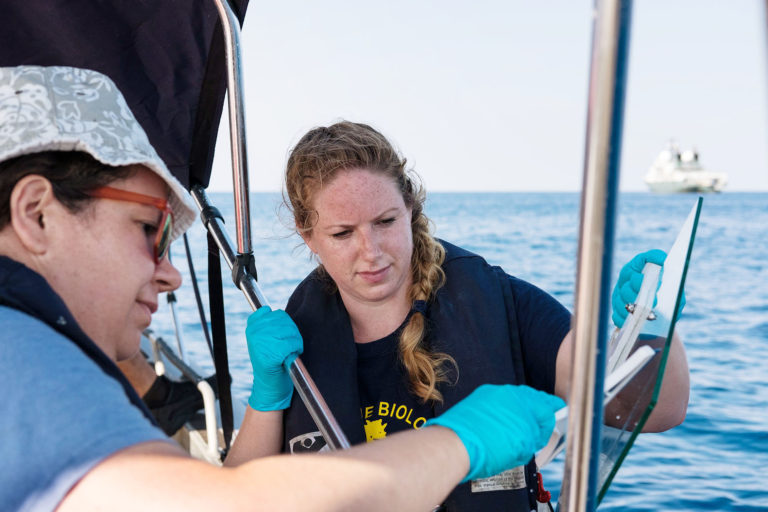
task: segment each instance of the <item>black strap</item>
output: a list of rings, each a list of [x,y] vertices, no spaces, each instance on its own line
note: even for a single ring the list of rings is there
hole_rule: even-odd
[[[212,359],[214,359],[213,348],[203,305],[193,264],[187,233],[185,232],[183,236],[189,272],[195,296],[202,328]]]
[[[207,236],[208,240],[208,275],[209,295],[214,362],[217,376],[217,383],[222,426],[225,446],[225,454],[229,449],[233,431],[233,411],[230,384],[231,380],[229,372],[226,338],[224,307],[219,249],[210,231]]]

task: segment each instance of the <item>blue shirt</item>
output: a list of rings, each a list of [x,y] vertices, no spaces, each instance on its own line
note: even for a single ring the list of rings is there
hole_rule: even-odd
[[[110,375],[72,339],[31,313],[42,304],[35,302],[35,297],[46,299],[48,313],[54,313],[62,330],[80,331],[60,301],[41,277],[25,267],[5,258],[0,258],[0,303],[14,304],[14,308],[0,304],[0,386],[3,394],[0,410],[0,452],[2,459],[0,470],[0,510],[53,510],[76,483],[101,461],[120,450],[142,442],[168,439],[132,401],[122,382]]]

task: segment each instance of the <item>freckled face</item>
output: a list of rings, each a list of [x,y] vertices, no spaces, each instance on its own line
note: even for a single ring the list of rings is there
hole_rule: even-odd
[[[407,292],[412,280],[410,265],[413,248],[411,225],[411,209],[406,206],[400,192],[391,178],[362,169],[352,169],[338,172],[331,182],[326,184],[315,194],[313,206],[318,215],[317,223],[305,240],[310,249],[317,255],[336,284],[348,310],[352,302],[363,304],[392,303],[407,306]]]

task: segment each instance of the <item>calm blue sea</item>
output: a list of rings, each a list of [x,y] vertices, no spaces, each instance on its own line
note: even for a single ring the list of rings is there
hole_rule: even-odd
[[[687,303],[678,330],[686,346],[693,384],[687,418],[681,426],[665,433],[641,435],[601,505],[600,510],[649,511],[768,510],[768,294],[768,193],[728,193],[705,196],[686,286]],[[580,195],[575,193],[431,194],[426,209],[435,224],[436,235],[476,252],[514,275],[539,285],[572,310]],[[288,213],[279,209],[280,194],[252,194],[251,201],[254,242],[260,285],[273,307],[283,307],[295,285],[314,267],[297,237],[290,234]],[[668,249],[694,203],[695,196],[634,193],[620,195],[614,273],[635,253],[653,247]],[[202,336],[182,243],[174,244],[172,256],[185,277],[185,284],[178,294],[185,357],[205,373],[211,371],[210,357]],[[234,394],[241,400],[247,399],[251,377],[243,333],[249,307],[238,290],[229,285],[225,295]],[[193,260],[204,298],[207,299],[207,268],[205,235],[199,223],[190,230]],[[211,194],[211,201],[221,209],[234,240],[233,206],[230,194]],[[173,344],[171,316],[159,313],[152,328]],[[552,464],[563,465],[563,455]],[[225,285],[232,279],[225,273]]]

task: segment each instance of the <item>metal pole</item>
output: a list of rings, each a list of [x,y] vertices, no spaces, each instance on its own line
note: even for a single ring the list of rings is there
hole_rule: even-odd
[[[184,361],[184,355],[182,337],[182,326],[179,320],[176,308],[175,306],[176,302],[176,298],[174,292],[168,292],[167,296],[168,298],[168,302],[172,315],[172,322],[173,322],[175,338],[177,343],[178,354],[182,361]]]
[[[768,0],[764,0],[763,5],[763,16],[766,29],[764,33],[764,48],[768,51]],[[768,68],[764,68],[764,72],[768,69]]]
[[[252,245],[249,219],[250,215],[244,103],[241,67],[240,34],[239,21],[226,0],[214,0],[218,10],[224,35],[226,52],[228,108],[233,174],[237,244],[238,255],[235,255],[220,219],[213,217],[203,219],[230,268],[245,263],[244,267],[233,276],[236,285],[242,290],[253,309],[268,304],[248,266],[248,261],[252,262]],[[297,390],[331,449],[349,448],[349,443],[301,361],[297,358],[290,368],[290,374]],[[203,189],[197,186],[193,191],[193,196],[201,210],[210,206]],[[247,258],[237,258],[243,255]]]
[[[328,445],[333,450],[350,448],[350,444],[342,430],[300,359],[298,357],[291,365],[289,372],[296,389]],[[215,210],[210,203],[204,189],[198,185],[192,188],[192,195],[202,214],[204,224],[213,237],[228,266],[232,269],[235,264],[236,256],[231,243],[224,228],[222,219],[210,214]],[[237,283],[254,311],[263,305],[269,305],[253,275],[245,271]]]
[[[207,214],[211,206],[201,186],[194,187],[192,193],[203,215],[203,220],[230,268],[240,267],[232,274],[235,284],[242,290],[253,310],[268,303],[255,279],[255,270],[249,266],[253,261],[249,218],[250,214],[248,188],[248,176],[242,75],[241,70],[240,32],[239,21],[226,0],[214,0],[218,10],[224,35],[226,52],[228,108],[232,157],[237,241],[237,255],[235,255],[220,218]],[[290,374],[297,391],[304,402],[329,446],[333,449],[349,448],[349,443],[301,361],[297,358],[290,368]]]
[[[235,207],[236,234],[238,254],[250,254],[252,250],[249,218],[250,212],[247,155],[247,146],[245,126],[245,113],[242,82],[240,32],[239,22],[226,0],[214,0],[218,10],[225,41],[227,68],[227,84],[228,112],[233,172],[233,183]]]
[[[611,263],[622,127],[631,5],[631,0],[598,0],[593,30],[585,157],[573,330],[574,342],[569,401],[570,410],[565,468],[560,505],[567,511],[590,511],[596,508],[595,501],[600,433],[602,421],[602,401],[606,342],[609,313]]]

